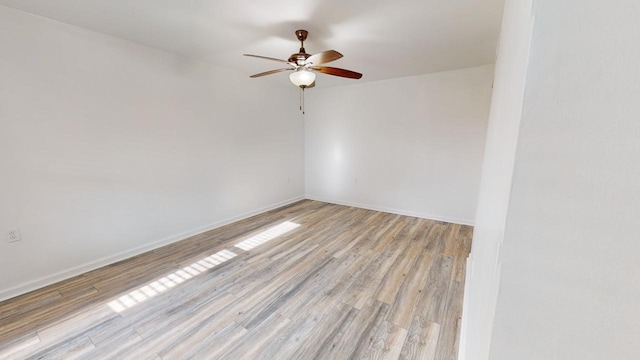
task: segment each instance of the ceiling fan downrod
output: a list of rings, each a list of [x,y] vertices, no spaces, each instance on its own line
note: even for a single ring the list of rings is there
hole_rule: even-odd
[[[300,29],[295,32],[297,38],[300,42],[300,48],[299,53],[303,54],[307,52],[306,51],[304,48],[304,41],[306,40],[308,35],[308,31]]]

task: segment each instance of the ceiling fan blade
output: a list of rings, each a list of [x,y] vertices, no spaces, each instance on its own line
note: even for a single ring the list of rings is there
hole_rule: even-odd
[[[318,71],[322,73],[337,76],[355,79],[360,79],[363,74],[352,71],[344,69],[332,67],[320,66],[312,66],[311,69]]]
[[[342,54],[334,50],[329,50],[316,54],[312,55],[306,59],[305,64],[319,65],[337,60],[343,57]]]
[[[295,70],[292,68],[284,68],[282,69],[278,69],[264,72],[256,74],[250,76],[250,78],[255,78],[268,75],[286,71]]]
[[[286,63],[290,63],[286,60],[285,60],[274,58],[263,56],[248,54],[242,54],[245,56],[258,58],[265,59],[273,61],[281,62]]]

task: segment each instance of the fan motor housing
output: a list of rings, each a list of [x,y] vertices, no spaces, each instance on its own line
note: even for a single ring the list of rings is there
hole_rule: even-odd
[[[294,63],[300,66],[304,65],[305,61],[310,55],[305,52],[299,52],[301,53],[296,53],[291,55],[288,60],[288,62],[293,63]],[[304,50],[303,48],[300,50]]]

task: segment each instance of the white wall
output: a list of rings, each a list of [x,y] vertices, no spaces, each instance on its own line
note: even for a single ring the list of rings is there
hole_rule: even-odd
[[[467,265],[461,335],[460,359],[477,360],[488,358],[498,289],[500,266],[498,260],[500,246],[503,240],[508,211],[517,141],[523,102],[525,78],[533,18],[531,12],[532,1],[514,1],[506,0],[498,53],[495,69],[494,87],[487,136],[472,248]]]
[[[309,198],[416,216],[467,224],[473,223],[490,101],[493,65],[390,80],[307,91],[305,120],[306,192]]]
[[[0,248],[0,300],[34,288],[253,213],[291,201],[304,195],[304,167],[303,122],[297,108],[297,93],[295,87],[286,88],[185,58],[0,6],[0,229],[3,235]],[[5,241],[4,230],[20,227],[24,241],[9,244]]]
[[[640,36],[640,2],[624,0],[613,3],[595,0],[536,0],[534,4],[534,23],[524,101],[512,186],[512,190],[502,253],[502,271],[491,351],[491,359],[538,359],[553,360],[638,359],[640,355],[640,193]]]

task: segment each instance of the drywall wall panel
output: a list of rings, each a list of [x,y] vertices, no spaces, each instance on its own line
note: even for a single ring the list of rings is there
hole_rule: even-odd
[[[60,279],[302,197],[304,193],[304,143],[303,123],[297,108],[296,88],[277,88],[268,81],[252,81],[247,75],[225,70],[200,62],[0,6],[0,174],[0,232],[20,227],[23,240],[15,243],[0,242],[0,300]]]
[[[640,352],[640,306],[640,265],[640,220],[640,101],[640,42],[640,3],[628,0],[615,2],[538,0],[533,2],[534,22],[524,102],[512,183],[512,191],[501,257],[502,269],[490,359],[535,359],[556,360],[637,359]]]
[[[306,173],[306,193],[310,198],[421,217],[470,224],[474,221],[479,182],[491,93],[493,65],[327,89],[314,89],[307,92],[305,121]]]
[[[467,264],[460,347],[460,359],[471,360],[484,360],[488,359],[499,283],[499,254],[504,235],[508,214],[512,179],[524,94],[527,65],[533,18],[531,12],[532,1],[512,1],[506,0],[498,53],[495,69],[495,77],[477,209],[472,248]]]

